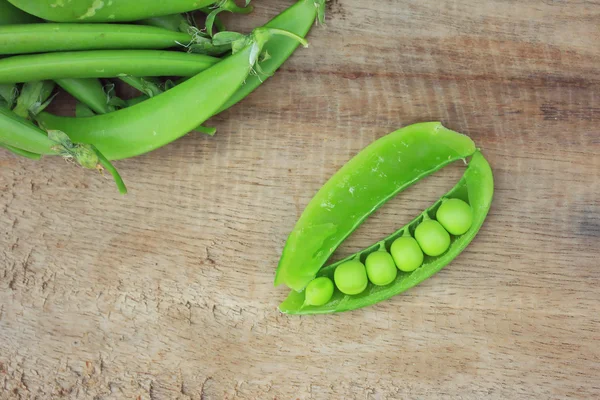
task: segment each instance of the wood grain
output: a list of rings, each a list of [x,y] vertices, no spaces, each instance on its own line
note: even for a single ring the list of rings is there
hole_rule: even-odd
[[[312,30],[309,50],[300,49],[277,74],[242,103],[210,121],[220,131],[213,139],[193,134],[150,154],[118,163],[131,192],[120,197],[109,180],[54,159],[33,162],[0,152],[0,399],[370,399],[588,399],[600,397],[600,201],[600,1],[513,0],[383,1],[336,0],[329,2],[327,26]],[[497,192],[489,218],[473,244],[442,272],[413,290],[370,308],[333,316],[287,317],[275,310],[287,291],[272,287],[273,273],[286,237],[310,198],[337,169],[368,143],[402,126],[424,120],[440,120],[447,126],[470,135],[489,158],[495,172]],[[464,168],[457,164],[419,184],[385,206],[345,243],[335,257],[346,255],[374,242],[412,218],[454,184]],[[244,31],[267,20],[293,1],[262,0],[251,17],[228,16],[229,25]]]

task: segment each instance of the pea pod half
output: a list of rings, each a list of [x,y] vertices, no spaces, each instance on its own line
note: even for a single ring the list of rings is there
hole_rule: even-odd
[[[476,151],[475,145],[469,137],[447,129],[437,122],[430,122],[412,125],[392,133],[372,143],[344,166],[324,185],[307,206],[287,241],[276,274],[275,285],[284,284],[297,291],[302,291],[314,277],[335,250],[366,218],[392,197],[424,177],[433,173],[451,162],[468,157]]]
[[[473,155],[463,176],[456,186],[442,198],[407,225],[385,239],[345,259],[321,269],[316,277],[327,277],[333,279],[337,267],[351,260],[357,260],[364,262],[369,255],[380,250],[390,250],[392,243],[397,239],[403,236],[414,236],[415,230],[423,221],[435,218],[436,212],[446,199],[459,199],[469,204],[473,212],[473,221],[467,232],[459,236],[453,236],[448,250],[441,255],[436,257],[425,256],[422,265],[412,272],[405,272],[399,271],[396,277],[390,284],[383,286],[377,286],[369,282],[365,290],[356,295],[345,295],[337,288],[327,303],[319,306],[305,305],[305,293],[292,291],[287,298],[279,307],[280,311],[291,314],[318,314],[348,311],[375,304],[398,294],[416,285],[435,274],[461,253],[473,239],[483,224],[491,205],[494,188],[492,171],[488,163],[481,153],[477,151]]]

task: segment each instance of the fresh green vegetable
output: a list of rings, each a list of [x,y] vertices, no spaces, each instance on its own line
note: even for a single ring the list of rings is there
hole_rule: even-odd
[[[128,84],[142,93],[141,100],[133,99],[132,103],[128,106],[134,105],[149,98],[156,96],[164,92],[159,82],[155,81],[150,78],[132,77],[128,76],[126,77],[119,77],[122,81]],[[212,136],[216,135],[216,128],[212,127],[206,127],[201,125],[193,129],[194,131]]]
[[[56,83],[79,101],[84,104],[97,114],[104,114],[110,112],[115,111],[115,107],[110,105],[108,100],[108,96],[105,92],[102,84],[98,79],[92,78],[82,79],[67,78],[63,79],[55,79]]]
[[[48,106],[52,100],[51,95],[55,86],[53,81],[32,81],[24,84],[17,99],[16,104],[12,111],[21,117],[27,119],[38,114]]]
[[[415,230],[415,238],[421,248],[426,255],[434,257],[442,255],[450,246],[451,241],[448,233],[438,221],[426,218]]]
[[[0,83],[12,83],[42,80],[52,80],[70,78],[109,78],[121,76],[193,76],[218,63],[219,59],[204,55],[178,52],[153,50],[96,50],[90,51],[40,54],[30,55],[14,56],[0,60]]]
[[[257,69],[258,74],[249,76],[244,85],[219,109],[217,114],[231,107],[241,101],[258,87],[274,73],[294,52],[298,46],[297,40],[283,36],[278,36],[269,41],[264,48],[265,53],[269,55],[260,62]],[[316,20],[324,21],[325,0],[301,0],[273,19],[264,26],[267,28],[279,29],[293,33],[301,37],[306,37]]]
[[[391,198],[411,185],[454,161],[467,157],[475,151],[475,145],[470,138],[445,128],[439,123],[432,122],[412,125],[390,134],[371,144],[344,166],[325,184],[308,205],[288,238],[280,260],[275,280],[275,285],[284,284],[297,291],[303,290],[338,246],[372,213]]]
[[[451,234],[457,236],[461,235],[468,231],[468,230],[472,224],[473,214],[471,207],[465,202],[459,199],[449,199],[442,204],[437,212],[436,217],[439,223]]]
[[[0,147],[5,149],[19,156],[25,157],[34,160],[39,160],[41,157],[41,155],[23,150],[1,143],[0,142]]]
[[[203,72],[165,92],[131,107],[107,114],[86,118],[67,118],[54,116],[46,113],[40,114],[38,120],[46,129],[57,129],[67,133],[72,139],[78,142],[94,144],[108,159],[113,160],[137,156],[161,147],[184,135],[211,117],[244,82],[258,58],[265,43],[274,35],[291,35],[290,33],[268,28],[257,28],[249,37],[241,39],[235,46],[236,53]],[[303,39],[298,37],[299,41],[306,43]]]
[[[330,278],[325,277],[321,277],[315,279],[308,284],[306,289],[305,302],[306,305],[320,306],[326,304],[330,300],[333,295],[334,289],[334,285]]]
[[[0,53],[5,55],[65,51],[123,49],[164,49],[189,45],[194,42],[194,36],[183,32],[175,32],[151,26],[110,24],[29,24],[0,26]]]
[[[366,270],[369,281],[375,285],[384,286],[393,282],[397,275],[397,268],[391,255],[384,248],[379,251],[375,252],[368,255],[365,261]]]
[[[216,0],[169,0],[140,2],[139,0],[9,0],[12,4],[28,13],[49,21],[62,22],[112,22],[135,21],[148,18],[186,12],[200,9],[214,3]]]
[[[51,148],[56,144],[49,139],[46,133],[37,128],[33,123],[18,116],[11,111],[5,108],[0,108],[0,143],[19,149],[27,151],[32,153],[44,155],[53,155],[57,152]]]
[[[480,152],[475,152],[472,156],[465,173],[457,185],[442,198],[407,225],[385,239],[345,259],[321,269],[316,277],[334,277],[345,263],[366,259],[371,253],[378,252],[383,248],[389,249],[398,238],[408,237],[414,233],[421,224],[429,220],[434,216],[444,200],[457,198],[468,203],[473,211],[473,223],[465,234],[453,238],[450,248],[443,255],[436,257],[426,257],[421,265],[412,272],[399,272],[394,281],[385,286],[379,286],[369,283],[365,290],[356,295],[350,295],[344,294],[342,288],[335,290],[331,300],[320,306],[309,305],[305,303],[305,293],[292,290],[285,301],[278,307],[282,312],[293,314],[317,314],[348,311],[375,304],[405,291],[430,277],[447,265],[462,252],[473,239],[483,224],[491,205],[494,188],[492,171],[488,163]],[[424,154],[419,151],[420,146],[411,145],[407,142],[414,152]],[[456,144],[460,148],[462,139],[457,138]],[[352,170],[358,174],[365,171]],[[424,142],[425,148],[430,145]]]
[[[179,14],[154,18],[138,21],[143,24],[159,27],[177,32],[184,32],[192,35],[192,40],[184,45],[189,53],[210,55],[215,56],[221,55],[231,50],[231,45],[222,45],[218,46],[213,43],[211,36],[200,30],[194,25],[193,16],[185,16]],[[225,31],[224,26],[216,16],[213,22],[220,32]],[[251,10],[250,6],[241,10]],[[187,18],[191,18],[191,23]]]
[[[0,101],[2,101],[5,108],[12,109],[18,97],[18,90],[15,84],[0,84]]]
[[[85,104],[81,102],[77,102],[75,108],[75,116],[78,117],[91,117],[96,115],[96,113],[90,108]]]
[[[51,131],[47,134],[29,121],[20,117],[8,109],[0,107],[0,143],[5,147],[18,154],[35,158],[39,155],[59,155],[67,159],[73,159],[85,168],[101,170],[106,168],[114,178],[120,192],[124,194],[128,191],[118,172],[110,162],[92,145],[79,144],[73,143],[65,133],[58,131]]]
[[[32,23],[40,22],[40,20],[34,16],[30,15],[15,7],[5,0],[0,0],[0,26],[5,25],[19,24]]]
[[[353,260],[351,261],[347,261],[339,265],[334,272],[334,279],[336,287],[343,293],[349,295],[356,295],[362,293],[366,288],[368,284],[368,280],[365,266],[358,260]]]
[[[424,259],[424,255],[417,241],[407,233],[406,235],[398,238],[392,244],[390,250],[392,256],[398,269],[404,272],[412,272],[422,265]]]

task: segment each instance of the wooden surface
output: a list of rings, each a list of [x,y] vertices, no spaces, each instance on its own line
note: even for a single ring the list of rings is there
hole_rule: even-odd
[[[52,158],[37,163],[0,152],[0,399],[49,399],[591,399],[600,397],[600,33],[599,0],[461,0],[381,1],[335,0],[329,4],[328,25],[312,30],[309,50],[299,50],[277,75],[244,102],[210,121],[220,130],[214,139],[193,134],[151,154],[118,163],[131,194],[121,197],[108,179]],[[271,285],[284,240],[312,196],[337,169],[368,143],[402,126],[424,120],[440,120],[448,127],[469,134],[486,154],[495,172],[497,192],[489,218],[473,244],[442,272],[413,290],[370,308],[333,316],[287,317],[275,310],[288,291]],[[403,225],[453,185],[464,169],[458,164],[419,184],[385,206],[343,245],[336,257],[356,251]],[[261,0],[250,17],[228,17],[229,24],[244,31],[267,20],[293,1]]]

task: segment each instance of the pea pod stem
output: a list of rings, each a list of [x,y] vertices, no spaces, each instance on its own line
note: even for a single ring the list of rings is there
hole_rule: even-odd
[[[101,166],[107,170],[112,176],[116,184],[118,189],[121,194],[127,194],[127,189],[125,184],[117,169],[114,166],[99,150],[92,146],[99,160]]]
[[[0,83],[13,83],[44,80],[52,80],[70,78],[111,78],[121,76],[193,76],[218,63],[220,59],[204,55],[168,51],[148,50],[96,50],[91,51],[55,53],[15,56],[0,60]]]

